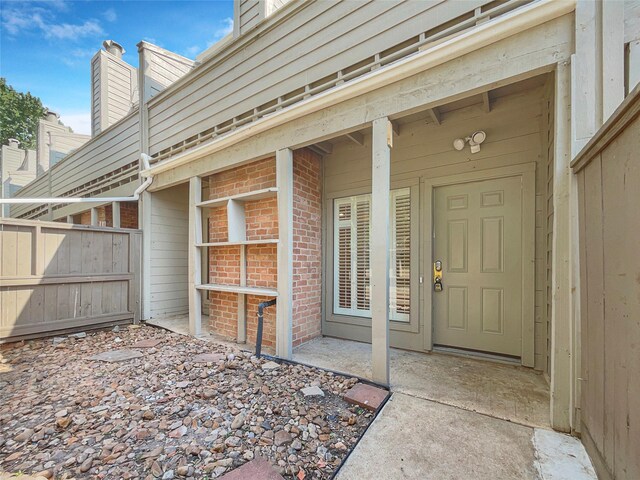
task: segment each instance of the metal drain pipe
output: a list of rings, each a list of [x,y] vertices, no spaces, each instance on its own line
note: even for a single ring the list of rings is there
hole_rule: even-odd
[[[145,181],[139,185],[131,196],[121,197],[76,197],[28,198],[15,197],[11,198],[0,198],[0,204],[61,204],[84,203],[107,203],[120,202],[137,201],[141,195],[153,181],[153,176],[148,175]],[[141,152],[140,158],[144,170],[150,169],[149,162],[151,157]]]
[[[261,353],[262,340],[263,332],[263,314],[264,308],[275,305],[276,303],[276,298],[265,302],[261,302],[258,306],[258,310],[257,317],[258,321],[257,325],[256,342],[256,356],[260,359]]]

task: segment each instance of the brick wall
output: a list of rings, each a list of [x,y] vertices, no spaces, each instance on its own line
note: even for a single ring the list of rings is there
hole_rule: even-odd
[[[293,336],[295,346],[321,334],[321,168],[319,156],[307,150],[295,151],[294,160],[294,260]],[[205,197],[212,199],[276,186],[275,159],[269,158],[213,175],[205,179]],[[277,245],[248,245],[246,249],[247,286],[277,288]],[[278,238],[277,204],[276,198],[245,203],[245,216],[248,240]],[[209,292],[210,305],[209,310],[211,327],[218,333],[230,338],[237,338],[237,295],[219,292]],[[238,284],[240,276],[239,265],[241,247],[209,247],[209,279],[210,283]],[[226,207],[210,209],[208,221],[209,242],[227,241],[227,228]],[[252,345],[255,341],[257,322],[256,314],[258,303],[270,299],[265,297],[246,295],[247,340]],[[275,347],[275,325],[276,307],[265,310],[264,318],[263,345]]]
[[[243,193],[276,186],[275,167],[275,159],[269,158],[213,175],[206,179],[207,189],[206,196],[210,199]],[[275,245],[248,245],[246,249],[247,285],[273,288],[277,288],[277,250]],[[245,203],[246,236],[248,240],[270,239],[278,237],[277,218],[277,203],[275,199],[270,199]],[[209,247],[209,282],[235,285],[239,284],[240,272],[240,246]],[[221,292],[209,292],[209,311],[211,327],[218,333],[233,339],[237,337],[237,295]],[[227,227],[226,206],[209,210],[209,242],[219,242],[228,240]],[[254,343],[257,325],[257,304],[270,298],[246,295],[247,334],[249,343]],[[269,309],[264,315],[263,346],[275,346],[275,309]]]
[[[127,228],[138,229],[138,202],[122,202],[120,205],[121,228]]]
[[[309,149],[297,150],[294,155],[293,232],[293,345],[297,346],[321,334],[321,284],[322,280],[321,245],[322,183],[321,158]]]
[[[122,202],[120,206],[121,224],[121,228],[129,228],[138,229],[138,206],[137,202]],[[98,208],[98,226],[113,226],[112,205],[109,204]],[[89,210],[73,216],[74,224],[91,225],[91,211]]]

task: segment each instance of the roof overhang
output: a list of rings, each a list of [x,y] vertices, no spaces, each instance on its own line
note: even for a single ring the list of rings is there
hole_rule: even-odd
[[[487,22],[446,41],[425,49],[411,56],[374,71],[363,76],[273,113],[204,144],[160,162],[141,172],[142,176],[154,176],[181,166],[229,147],[251,137],[284,124],[412,76],[537,26],[572,12],[575,8],[576,0],[540,0],[517,9],[496,19]]]

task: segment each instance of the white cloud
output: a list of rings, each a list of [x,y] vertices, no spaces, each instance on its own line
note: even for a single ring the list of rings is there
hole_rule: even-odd
[[[198,45],[194,45],[186,48],[183,53],[186,57],[194,57],[201,52],[209,48],[225,37],[233,32],[233,18],[228,17],[221,20],[218,26],[214,31],[212,39],[210,41],[206,42],[206,46],[203,48]]]
[[[59,23],[54,21],[54,15],[50,10],[31,2],[4,2],[1,14],[2,27],[11,35],[15,36],[25,31],[40,31],[48,39],[75,39],[86,36],[103,35],[104,31],[97,20],[89,20],[79,24]],[[56,1],[45,4],[60,10],[64,10],[68,7],[64,1]]]
[[[103,35],[104,31],[96,21],[90,20],[80,24],[73,25],[71,24],[49,24],[41,28],[47,38],[68,39],[74,39],[79,37]]]
[[[228,17],[221,21],[222,25],[215,30],[212,41],[208,43],[208,48],[214,44],[227,35],[233,32],[233,18]]]
[[[103,12],[103,17],[109,22],[115,22],[117,19],[117,15],[116,11],[112,8],[110,8]]]
[[[66,125],[71,127],[75,133],[91,135],[91,117],[90,112],[66,112],[62,111],[60,115],[61,121]]]
[[[201,48],[197,45],[192,45],[194,46],[187,47],[184,51],[184,55],[187,57],[195,57],[201,50]]]

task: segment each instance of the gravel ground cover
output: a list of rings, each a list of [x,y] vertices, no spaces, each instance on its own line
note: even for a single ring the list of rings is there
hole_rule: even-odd
[[[38,340],[6,346],[0,351],[0,472],[39,475],[46,478],[151,479],[193,478],[202,479],[219,477],[258,456],[267,459],[284,478],[329,479],[372,420],[373,414],[345,402],[341,397],[357,380],[305,366],[274,363],[227,345],[211,343],[150,327],[122,327],[118,329],[65,338]],[[95,360],[88,357],[115,350],[133,353],[134,358],[114,362]],[[324,395],[305,396],[302,389],[318,386]]]

